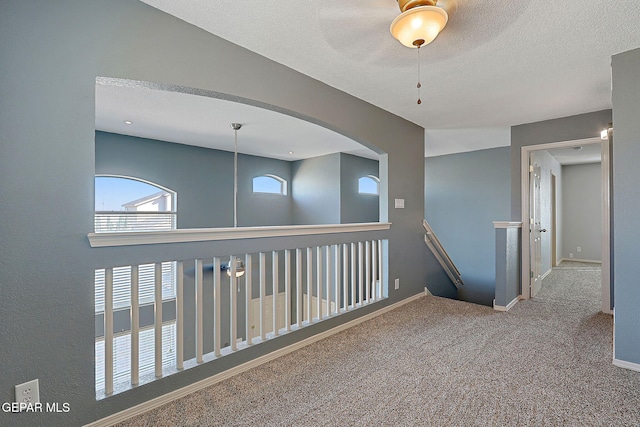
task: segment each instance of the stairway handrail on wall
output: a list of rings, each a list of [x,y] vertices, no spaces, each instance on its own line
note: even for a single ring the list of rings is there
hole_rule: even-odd
[[[426,219],[423,219],[423,226],[426,233],[424,238],[425,242],[456,287],[458,288],[464,284],[459,271],[440,242]]]

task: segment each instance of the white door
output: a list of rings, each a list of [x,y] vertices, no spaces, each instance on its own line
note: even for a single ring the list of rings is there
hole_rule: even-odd
[[[542,244],[541,233],[546,231],[546,229],[542,229],[540,220],[541,216],[541,170],[540,165],[536,164],[531,160],[529,171],[530,171],[530,265],[531,271],[530,276],[531,280],[530,285],[530,296],[534,298],[541,288],[542,282],[541,272],[542,268]]]

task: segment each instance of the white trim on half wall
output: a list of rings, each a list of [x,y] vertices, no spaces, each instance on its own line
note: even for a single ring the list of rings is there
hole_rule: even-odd
[[[509,303],[505,306],[500,306],[495,304],[495,299],[493,302],[493,306],[494,310],[504,312],[506,312],[513,308],[519,300],[519,297],[516,297]]]

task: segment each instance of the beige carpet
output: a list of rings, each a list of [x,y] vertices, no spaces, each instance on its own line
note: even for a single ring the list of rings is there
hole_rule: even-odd
[[[553,271],[545,280],[538,298],[518,303],[509,313],[500,313],[483,306],[434,297],[427,297],[257,368],[128,421],[120,426],[522,426],[640,426],[640,374],[612,366],[612,316],[598,313],[600,271],[596,269],[560,269]]]

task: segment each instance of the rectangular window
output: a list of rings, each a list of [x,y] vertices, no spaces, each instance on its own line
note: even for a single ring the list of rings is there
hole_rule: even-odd
[[[117,267],[113,269],[113,304],[114,310],[126,308],[131,306],[131,266]],[[139,266],[138,270],[139,292],[139,305],[154,303],[155,264],[145,264]],[[167,300],[175,298],[176,294],[176,262],[162,262],[162,299]],[[95,313],[99,314],[104,312],[105,281],[105,269],[95,269]]]
[[[131,332],[115,335],[113,348],[114,378],[114,386],[124,383],[129,385],[131,378]],[[139,374],[141,378],[146,375],[152,375],[155,371],[155,338],[153,326],[139,331]],[[175,348],[176,336],[176,325],[174,321],[162,325],[162,366],[166,368],[175,365],[176,352]],[[96,391],[105,390],[105,346],[104,337],[95,341],[95,383]]]

